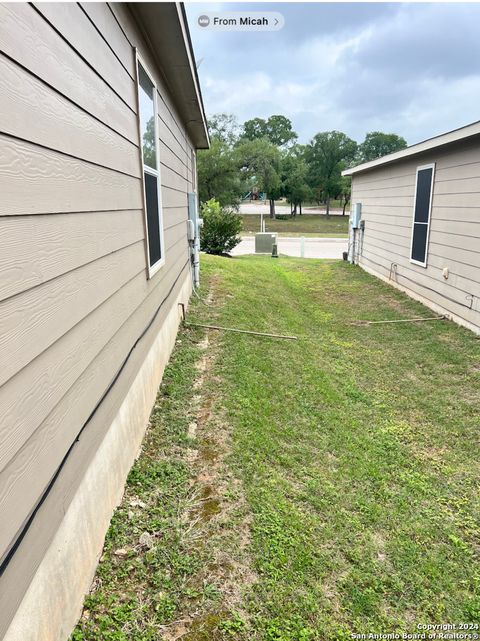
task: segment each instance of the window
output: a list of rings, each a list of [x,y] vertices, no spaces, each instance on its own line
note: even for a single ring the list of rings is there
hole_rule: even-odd
[[[415,196],[412,230],[410,257],[411,262],[426,267],[427,260],[431,207],[435,164],[422,166],[417,168]]]
[[[156,87],[152,79],[141,62],[137,58],[138,76],[138,93],[140,134],[142,149],[143,172],[146,219],[149,277],[163,264],[164,260],[162,213],[160,194],[159,156],[158,147],[158,137]]]

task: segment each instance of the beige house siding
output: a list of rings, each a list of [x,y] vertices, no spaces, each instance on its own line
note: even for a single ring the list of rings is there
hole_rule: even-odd
[[[362,203],[362,218],[365,222],[365,231],[357,247],[357,262],[367,270],[397,285],[438,311],[448,314],[455,320],[478,332],[480,331],[480,138],[475,138],[445,146],[402,160],[355,174],[352,179],[352,203]],[[426,269],[409,261],[417,167],[435,162],[435,172]],[[443,268],[449,269],[448,280],[443,277]]]
[[[173,306],[180,293],[189,289],[188,245],[186,236],[187,194],[192,188],[192,145],[157,65],[126,5],[53,3],[49,4],[0,4],[0,244],[0,522],[0,557],[4,558],[51,481],[84,424],[88,423],[0,579],[0,639],[4,634],[66,512],[86,470]],[[163,217],[166,263],[149,281],[147,271],[135,72],[135,46],[157,83]],[[121,375],[92,418],[88,420],[130,350],[161,302],[165,301],[148,332],[136,346]],[[169,353],[172,340],[164,348]]]

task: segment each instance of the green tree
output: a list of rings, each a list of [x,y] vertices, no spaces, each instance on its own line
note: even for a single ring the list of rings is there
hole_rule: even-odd
[[[221,255],[230,251],[242,240],[238,235],[242,228],[242,218],[234,211],[228,209],[222,208],[219,202],[214,199],[211,199],[201,205],[201,213],[204,223],[200,237],[201,249],[207,253]]]
[[[343,202],[343,208],[342,215],[344,216],[348,205],[351,199],[351,176],[342,176],[340,180],[340,184],[341,190],[340,194],[342,198]]]
[[[330,201],[331,197],[341,192],[341,172],[355,156],[357,149],[357,143],[341,132],[337,131],[317,133],[307,146],[305,155],[309,168],[308,176],[310,186],[323,195],[326,205],[326,215],[330,215]]]
[[[407,143],[404,138],[396,134],[389,134],[376,131],[367,133],[364,142],[360,144],[358,149],[359,153],[360,162],[367,162],[398,151],[407,147]]]
[[[237,207],[246,189],[238,163],[236,154],[226,142],[214,137],[211,141],[210,150],[199,150],[197,160],[199,195],[200,202],[204,202],[213,198],[217,199],[222,207]]]
[[[291,206],[292,215],[296,216],[298,207],[300,215],[302,213],[302,203],[313,196],[307,181],[308,173],[308,166],[305,160],[305,148],[300,145],[294,145],[294,147],[285,154],[282,160],[282,176],[283,192]]]
[[[238,165],[243,177],[262,191],[266,193],[270,204],[270,217],[275,218],[275,199],[280,197],[282,187],[280,173],[281,156],[278,148],[265,138],[250,140],[246,140],[238,144],[235,150]]]
[[[291,121],[283,115],[271,115],[267,121],[267,136],[272,143],[278,147],[281,147],[294,142],[298,137],[297,133],[293,130]]]
[[[218,139],[230,146],[233,146],[237,141],[239,137],[241,129],[236,117],[231,114],[220,113],[218,114],[214,114],[208,118],[208,127],[211,140]]]
[[[292,143],[298,137],[295,131],[293,131],[291,121],[283,115],[272,115],[266,120],[260,118],[256,118],[246,121],[243,126],[243,131],[242,138],[249,140],[254,140],[262,138],[266,138],[274,145],[278,147],[282,147]]]
[[[267,125],[266,120],[258,117],[247,121],[243,124],[243,130],[241,138],[247,140],[255,140],[261,138],[267,138]]]

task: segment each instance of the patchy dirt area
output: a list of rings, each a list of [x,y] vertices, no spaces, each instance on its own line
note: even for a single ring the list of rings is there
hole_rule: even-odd
[[[231,454],[231,437],[229,424],[215,405],[220,379],[214,375],[214,366],[218,353],[219,334],[185,328],[179,334],[176,350],[159,392],[139,459],[130,473],[123,501],[114,516],[95,578],[81,618],[71,639],[178,641],[202,641],[228,638],[232,630],[241,634],[248,624],[248,615],[242,608],[244,593],[255,581],[249,555],[251,520],[241,482],[229,471],[228,458]],[[206,304],[215,312],[215,288],[219,281],[213,277]]]
[[[218,353],[216,341],[218,335],[209,336],[208,332],[199,344],[201,356],[196,365],[197,375],[194,385],[195,393],[192,400],[194,418],[188,426],[188,435],[192,442],[186,453],[191,477],[189,482],[192,488],[192,504],[180,517],[189,526],[192,534],[191,544],[197,553],[209,560],[194,579],[198,586],[207,583],[217,586],[219,598],[214,607],[206,609],[200,604],[191,603],[181,614],[181,618],[162,628],[162,637],[165,641],[213,639],[225,637],[219,624],[233,614],[245,624],[249,615],[241,609],[244,588],[251,586],[255,580],[255,575],[251,567],[248,551],[250,539],[250,520],[241,482],[230,474],[226,460],[231,453],[229,424],[214,409],[215,401],[213,389],[222,382],[213,376],[212,368]]]

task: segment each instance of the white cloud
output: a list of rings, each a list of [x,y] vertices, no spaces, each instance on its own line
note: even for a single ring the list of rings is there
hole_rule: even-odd
[[[233,113],[242,121],[256,116],[265,117],[280,112],[291,119],[303,142],[308,141],[317,131],[339,129],[360,141],[367,131],[380,130],[399,133],[412,143],[477,119],[480,94],[480,73],[477,69],[480,56],[480,39],[477,34],[480,17],[480,5],[452,4],[355,4],[343,5],[312,3],[308,6],[285,3],[268,7],[280,10],[286,16],[286,26],[281,32],[245,37],[241,34],[228,34],[224,37],[191,28],[197,57],[205,59],[199,69],[207,113],[224,112]],[[195,5],[195,13],[211,10],[211,5]],[[260,6],[250,3],[249,9]]]

